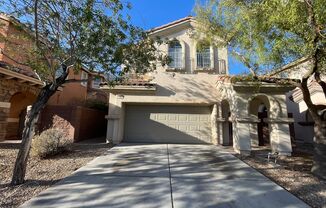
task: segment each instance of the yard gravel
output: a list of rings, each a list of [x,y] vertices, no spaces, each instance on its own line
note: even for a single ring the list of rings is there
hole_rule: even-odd
[[[90,140],[85,142],[72,144],[70,150],[53,157],[46,159],[40,159],[32,157],[29,159],[26,176],[26,181],[24,184],[16,186],[11,186],[10,183],[15,160],[17,155],[20,144],[13,142],[0,142],[0,207],[6,208],[7,207],[17,207],[26,201],[37,195],[42,191],[48,188],[73,172],[86,164],[95,158],[103,154],[108,150],[109,145],[102,142],[100,143]]]
[[[268,150],[262,150],[254,151],[255,153],[250,156],[246,157],[242,157],[239,155],[235,155],[243,161],[263,174],[281,186],[285,189],[299,198],[305,202],[312,207],[317,208],[326,208],[326,181],[319,179],[311,174],[310,172],[313,162],[312,148],[296,147],[291,157],[284,157],[279,159],[276,164],[273,162],[267,162],[267,157]]]

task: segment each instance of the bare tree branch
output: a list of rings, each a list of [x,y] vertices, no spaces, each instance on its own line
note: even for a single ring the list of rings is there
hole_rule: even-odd
[[[242,54],[234,50],[231,52],[233,53],[241,59],[241,60],[250,71],[254,77],[257,77],[256,70],[255,68],[257,67],[252,66],[252,65],[248,59],[247,61],[247,58]]]
[[[325,98],[326,96],[326,83],[321,79],[320,74],[319,72],[315,72],[315,78],[317,82],[322,88]]]

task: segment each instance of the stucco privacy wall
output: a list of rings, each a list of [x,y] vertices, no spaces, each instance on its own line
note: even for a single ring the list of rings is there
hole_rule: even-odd
[[[290,155],[292,151],[290,134],[289,131],[289,123],[293,122],[293,119],[289,119],[287,115],[286,98],[285,93],[292,89],[290,86],[279,86],[272,84],[263,84],[259,87],[252,84],[253,83],[232,84],[228,84],[221,82],[216,86],[220,89],[221,95],[223,100],[227,100],[230,104],[231,118],[233,126],[233,130],[234,150],[239,153],[244,154],[249,154],[254,143],[253,140],[257,140],[257,129],[252,128],[257,128],[258,118],[257,116],[258,112],[256,107],[261,104],[267,105],[268,111],[268,117],[264,120],[269,124],[271,148],[273,152],[277,152],[282,155]],[[255,99],[259,99],[258,103]]]
[[[106,112],[94,109],[92,109],[80,106],[67,106],[51,105],[47,105],[42,112],[39,119],[38,124],[39,132],[49,128],[55,128],[62,129],[64,132],[66,137],[70,139],[73,142],[81,141],[81,140],[93,138],[100,137],[104,136],[106,132],[106,125],[105,116]]]

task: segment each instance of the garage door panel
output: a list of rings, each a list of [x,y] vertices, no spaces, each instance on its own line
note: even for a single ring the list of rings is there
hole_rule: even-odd
[[[209,107],[176,106],[138,106],[126,106],[126,110],[124,140],[126,142],[143,142],[166,143],[210,143],[211,138],[210,113],[211,111]]]

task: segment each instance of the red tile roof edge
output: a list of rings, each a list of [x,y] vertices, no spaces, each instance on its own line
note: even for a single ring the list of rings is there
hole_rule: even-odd
[[[0,67],[1,67],[8,70],[18,73],[22,74],[29,77],[39,80],[40,80],[37,74],[35,74],[37,73],[31,70],[28,70],[13,66],[5,62],[1,61],[0,62]]]

